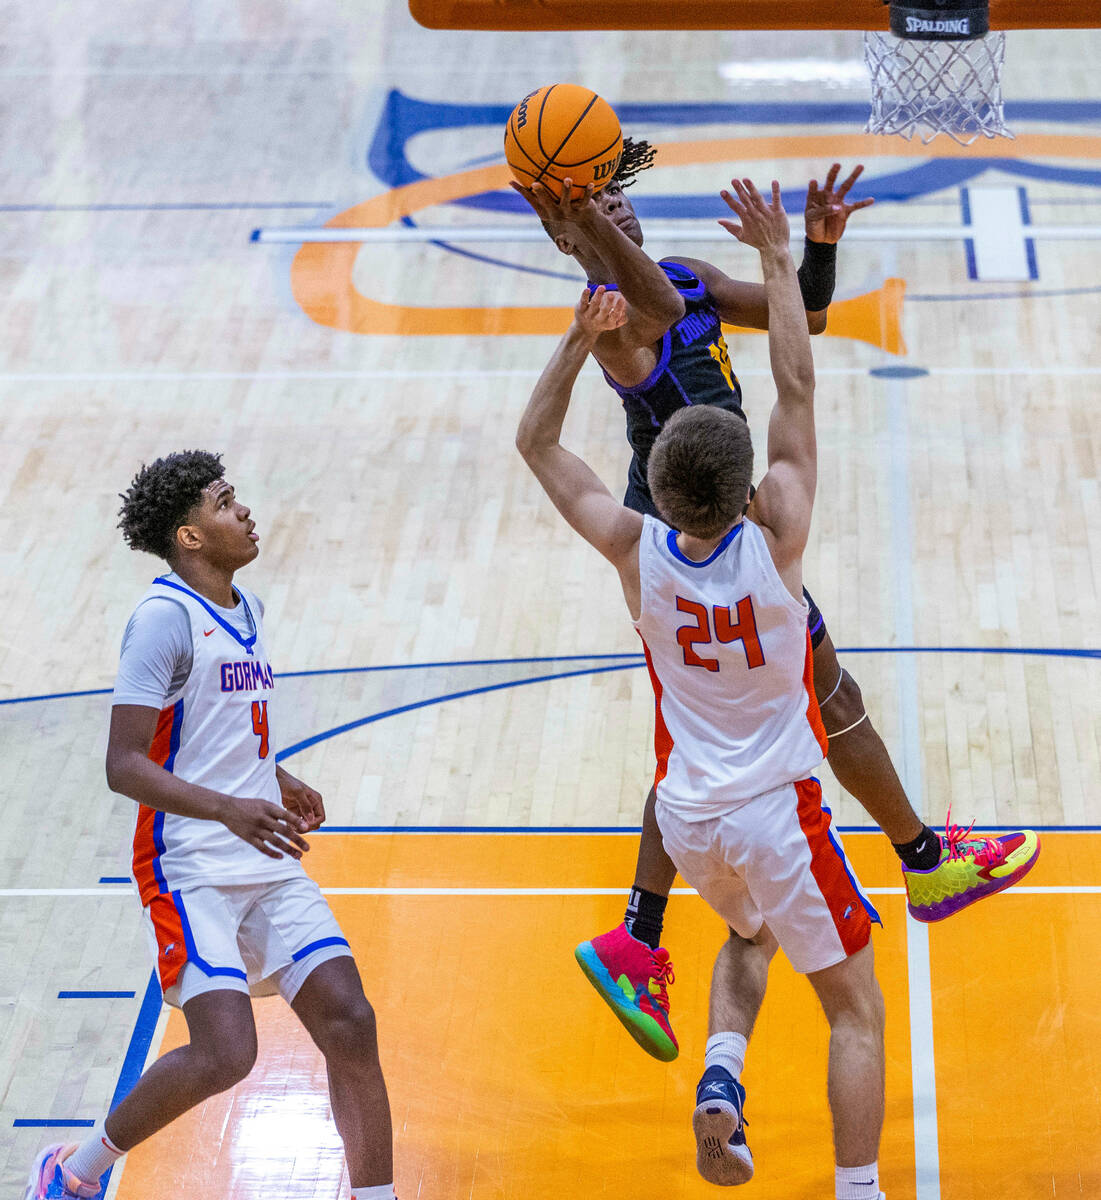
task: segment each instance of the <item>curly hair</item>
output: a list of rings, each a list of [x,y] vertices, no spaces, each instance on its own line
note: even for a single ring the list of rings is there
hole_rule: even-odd
[[[173,556],[176,531],[185,523],[189,513],[201,502],[203,491],[209,484],[223,477],[221,454],[192,450],[169,454],[140,469],[126,492],[118,494],[123,503],[120,509],[118,526],[131,549],[148,552],[170,562]]]
[[[628,136],[624,138],[621,158],[612,180],[623,188],[632,186],[639,173],[653,166],[658,151],[646,140],[636,140]]]
[[[651,451],[647,468],[647,478],[653,500],[663,520],[677,530],[702,539],[717,537],[732,526],[745,511],[753,466],[753,449],[746,421],[728,410],[700,404],[676,411],[665,424]]]

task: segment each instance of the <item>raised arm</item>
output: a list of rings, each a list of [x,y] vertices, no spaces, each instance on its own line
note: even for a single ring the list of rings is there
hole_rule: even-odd
[[[594,197],[591,183],[579,196],[573,197],[571,183],[568,179],[563,182],[561,199],[556,199],[548,189],[535,182],[529,190],[514,182],[511,186],[529,202],[549,231],[558,229],[577,230],[584,242],[585,248],[599,260],[626,301],[625,319],[619,328],[603,332],[602,341],[632,345],[650,346],[685,314],[684,300],[655,261],[602,211]],[[619,184],[609,184],[605,191],[605,198],[614,189],[619,189]]]
[[[516,436],[517,448],[564,519],[618,569],[630,611],[637,616],[639,599],[637,548],[643,524],[642,516],[618,503],[590,467],[560,444],[561,431],[576,378],[597,337],[626,319],[624,298],[599,286],[593,294],[583,293],[575,309],[575,318],[537,383],[523,415]]]
[[[827,311],[833,295],[836,267],[836,245],[842,236],[850,214],[875,202],[869,197],[849,204],[845,197],[863,171],[863,165],[857,165],[839,186],[835,187],[841,164],[833,163],[821,187],[816,178],[809,182],[805,210],[805,238],[802,263],[798,276],[807,327],[812,334],[824,332],[827,324]],[[760,284],[732,279],[712,264],[689,258],[676,258],[704,281],[715,299],[721,319],[728,324],[763,330],[769,328],[769,303],[765,288]]]
[[[770,418],[768,437],[768,471],[756,491],[753,518],[764,530],[778,571],[793,594],[801,595],[801,558],[809,531],[816,480],[816,450],[813,407],[814,371],[810,340],[796,274],[790,251],[787,219],[781,206],[779,184],[773,181],[771,202],[766,202],[749,180],[732,181],[733,194],[723,192],[724,198],[741,223],[721,222],[739,240],[759,248],[769,309],[769,345],[771,366],[778,396]]]

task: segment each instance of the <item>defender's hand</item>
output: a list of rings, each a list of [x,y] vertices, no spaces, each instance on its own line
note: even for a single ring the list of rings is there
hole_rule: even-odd
[[[734,180],[730,183],[734,194],[724,190],[719,194],[740,220],[740,224],[727,219],[720,219],[719,223],[738,240],[763,252],[778,249],[789,250],[790,229],[787,217],[781,203],[780,183],[773,179],[771,202],[766,202],[750,179]]]
[[[529,189],[515,181],[510,181],[511,188],[525,198],[543,222],[553,220],[575,223],[598,213],[593,201],[594,183],[588,184],[580,195],[573,196],[572,181],[568,178],[563,181],[561,198],[556,199],[552,192],[542,184],[534,182]]]
[[[326,818],[322,797],[317,791],[279,767],[277,778],[280,789],[282,802],[285,809],[305,822],[304,832],[313,831],[319,828]]]
[[[873,204],[875,199],[869,197],[851,204],[844,201],[845,197],[863,171],[863,165],[859,163],[837,189],[833,188],[841,167],[839,163],[834,163],[829,171],[824,184],[820,189],[817,180],[812,179],[808,188],[805,213],[806,237],[813,242],[836,244],[845,231],[848,218],[852,213]]]
[[[280,858],[285,854],[297,860],[310,848],[301,835],[307,828],[305,820],[280,806],[256,797],[247,798],[226,796],[224,809],[220,819],[230,831],[269,857]]]
[[[619,291],[608,291],[601,284],[591,294],[586,288],[575,307],[574,322],[588,336],[594,340],[602,333],[618,328],[625,324],[627,319],[627,302]]]

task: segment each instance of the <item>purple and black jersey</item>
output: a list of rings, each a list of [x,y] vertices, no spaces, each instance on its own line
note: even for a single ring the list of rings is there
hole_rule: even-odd
[[[605,378],[622,399],[627,420],[627,436],[644,478],[646,461],[661,428],[673,412],[693,404],[718,405],[742,416],[740,385],[732,370],[716,305],[705,284],[686,267],[677,263],[665,261],[658,264],[685,301],[685,313],[679,322],[666,331],[658,348],[658,362],[648,378],[635,387],[624,388],[605,373]]]

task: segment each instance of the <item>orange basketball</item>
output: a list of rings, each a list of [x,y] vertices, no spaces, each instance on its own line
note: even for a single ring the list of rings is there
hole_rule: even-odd
[[[520,183],[526,186],[538,181],[557,197],[561,195],[563,179],[571,178],[576,196],[592,181],[597,192],[610,181],[618,166],[622,152],[622,136],[618,118],[609,104],[589,89],[570,83],[543,87],[527,95],[512,112],[506,126],[504,142],[506,159],[513,174]]]

